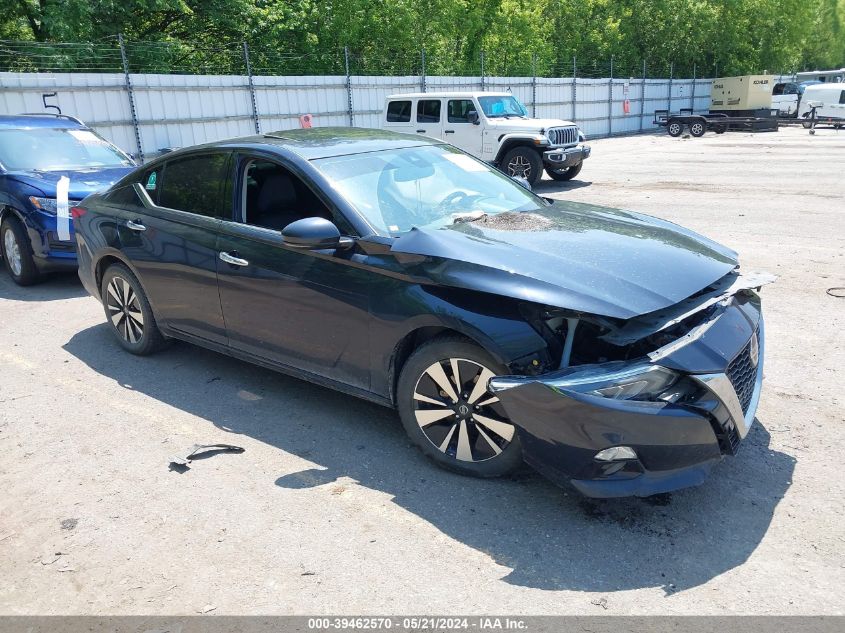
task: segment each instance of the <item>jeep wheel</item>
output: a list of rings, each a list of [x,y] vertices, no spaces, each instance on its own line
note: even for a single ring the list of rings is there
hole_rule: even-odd
[[[543,166],[541,156],[536,150],[524,146],[520,146],[512,149],[506,153],[501,163],[502,170],[508,175],[512,177],[521,177],[526,179],[533,187],[540,179]]]
[[[673,120],[668,122],[667,129],[669,135],[673,137],[679,137],[683,131],[683,124],[678,121]]]
[[[554,181],[569,181],[576,177],[582,169],[583,165],[583,161],[576,165],[566,168],[556,169],[546,168],[546,172]]]

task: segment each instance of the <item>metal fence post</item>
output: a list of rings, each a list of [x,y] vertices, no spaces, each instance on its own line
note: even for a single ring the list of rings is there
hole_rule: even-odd
[[[670,63],[669,89],[668,100],[668,108],[670,114],[672,110],[672,90],[673,84],[674,64]]]
[[[577,85],[576,76],[577,78],[577,60],[576,56],[573,56],[573,67],[572,90],[572,121],[575,122],[576,118]]]
[[[141,139],[133,88],[130,78],[128,60],[125,47],[124,39],[122,34],[118,34],[118,40],[124,73],[125,85],[127,92],[138,155],[138,159],[140,163],[144,163],[144,156]]]
[[[610,73],[608,91],[608,136],[612,136],[612,109],[613,93],[614,61],[614,57],[612,54],[610,61]]]
[[[646,61],[644,58],[643,63],[642,77],[641,98],[641,108],[639,124],[639,131],[642,132],[644,127],[643,120],[644,116],[646,100]]]
[[[485,54],[484,50],[480,50],[481,80],[481,91],[485,91]]]
[[[425,50],[423,47],[421,50],[421,67],[420,84],[421,92],[425,93],[427,88],[426,83],[426,55]]]
[[[248,45],[246,41],[242,42],[244,58],[248,79],[248,86],[250,93],[253,120],[256,134],[260,134],[260,127],[257,106],[256,96],[249,54]]]
[[[348,104],[348,114],[350,127],[354,127],[353,99],[352,92],[349,57],[349,50],[345,45],[344,50],[345,69],[346,79],[346,85]]]
[[[532,53],[532,116],[536,119],[537,95],[537,74],[536,65],[537,57],[536,53]]]
[[[693,66],[693,75],[691,93],[691,108],[694,114],[695,110],[695,100],[696,86],[696,82],[697,68],[695,63]]]

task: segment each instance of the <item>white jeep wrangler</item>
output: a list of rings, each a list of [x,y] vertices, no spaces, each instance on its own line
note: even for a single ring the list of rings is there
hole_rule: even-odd
[[[584,159],[590,156],[590,146],[583,144],[585,137],[573,122],[554,119],[530,119],[524,105],[509,92],[429,92],[391,95],[387,98],[381,122],[382,128],[400,132],[415,133],[441,139],[469,153],[498,167],[510,176],[525,178],[532,186],[540,179],[543,168],[554,180],[571,180],[581,171]]]

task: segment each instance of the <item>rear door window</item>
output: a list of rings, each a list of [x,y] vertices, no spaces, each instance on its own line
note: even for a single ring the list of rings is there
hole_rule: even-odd
[[[218,218],[231,216],[232,207],[231,196],[226,196],[228,175],[229,152],[217,152],[175,159],[167,162],[161,175],[156,175],[156,180],[152,183],[158,192],[158,206],[204,216]],[[150,189],[151,183],[148,177],[144,184],[145,188],[152,195]]]
[[[417,109],[417,123],[440,123],[441,100],[423,99],[418,102]]]
[[[393,101],[388,104],[387,113],[387,122],[402,123],[408,123],[411,119],[411,101]]]
[[[845,104],[845,90],[844,90],[840,92],[839,104]]]

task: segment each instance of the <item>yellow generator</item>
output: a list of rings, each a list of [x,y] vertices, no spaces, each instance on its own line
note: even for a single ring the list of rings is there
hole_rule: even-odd
[[[774,85],[774,75],[747,75],[736,77],[726,77],[714,79],[712,83],[710,113],[717,113],[723,112],[732,116],[771,116],[772,102],[772,92]]]

